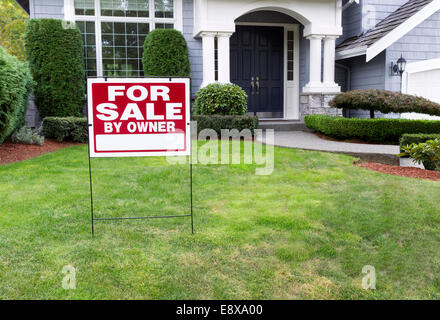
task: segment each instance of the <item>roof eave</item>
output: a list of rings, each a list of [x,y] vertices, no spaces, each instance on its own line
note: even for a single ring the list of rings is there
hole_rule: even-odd
[[[362,47],[358,47],[350,49],[340,49],[336,51],[336,60],[341,60],[354,57],[365,55],[367,51],[368,47],[366,46],[360,46]]]

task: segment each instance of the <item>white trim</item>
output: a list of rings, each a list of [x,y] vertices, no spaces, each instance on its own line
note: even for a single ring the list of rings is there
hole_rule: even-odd
[[[375,57],[384,50],[397,41],[421,23],[427,19],[435,13],[440,10],[440,0],[434,0],[418,12],[412,16],[389,33],[380,39],[367,49],[366,54],[366,62],[368,62]]]
[[[409,79],[409,75],[413,73],[415,73],[433,70],[438,69],[440,69],[440,59],[432,59],[428,60],[425,60],[411,63],[407,64],[406,69],[402,76],[402,93],[408,93]]]
[[[367,46],[363,46],[359,47],[350,49],[342,50],[336,50],[336,60],[340,60],[358,56],[365,55],[367,50]]]
[[[290,23],[288,24],[284,23],[280,23],[236,22],[236,25],[253,26],[267,26],[284,27],[284,48],[283,61],[284,79],[283,114],[283,120],[300,120],[299,103],[300,96],[299,87],[300,84],[299,73],[300,45],[299,38],[300,35],[299,30],[299,25]],[[294,31],[294,81],[287,81],[287,70],[288,66],[287,61],[287,31]],[[293,90],[295,94],[292,102],[288,97],[287,90]]]
[[[105,80],[104,78],[87,78],[87,87],[88,117],[90,126],[89,127],[89,145],[90,143],[89,153],[90,157],[94,158],[117,157],[136,157],[159,156],[187,156],[191,155],[191,136],[190,113],[190,78],[172,78],[171,80],[168,78],[109,78]],[[94,138],[93,115],[94,110],[93,107],[93,95],[88,93],[92,92],[92,83],[149,83],[147,84],[155,83],[181,83],[185,84],[185,104],[186,126],[185,149],[180,151],[141,152],[95,152]],[[147,134],[143,134],[144,137]]]

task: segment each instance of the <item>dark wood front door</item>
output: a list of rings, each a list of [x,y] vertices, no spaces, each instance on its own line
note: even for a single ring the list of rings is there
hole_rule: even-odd
[[[284,59],[284,29],[281,27],[245,26],[236,26],[236,32],[232,35],[230,44],[231,48],[230,50],[231,82],[241,86],[247,93],[249,97],[248,104],[249,112],[254,114],[262,118],[282,118],[284,106],[284,67],[283,63]]]

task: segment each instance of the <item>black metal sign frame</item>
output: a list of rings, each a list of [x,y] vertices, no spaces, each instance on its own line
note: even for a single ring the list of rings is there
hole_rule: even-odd
[[[183,218],[190,217],[191,221],[191,233],[194,234],[194,227],[193,204],[193,174],[192,151],[192,140],[190,137],[190,153],[189,157],[190,175],[190,214],[175,215],[157,216],[124,217],[97,218],[94,217],[94,209],[93,188],[92,169],[90,153],[90,136],[88,142],[88,158],[89,173],[90,195],[91,228],[93,238],[95,233],[94,221],[104,221],[127,220],[137,220],[158,219]],[[182,79],[189,79],[189,77],[148,77],[151,78],[168,78],[170,82],[175,78]],[[89,120],[89,114],[87,113],[88,124],[88,128],[93,126],[92,125]],[[107,81],[108,77],[101,77]],[[191,95],[191,84],[189,91]],[[191,106],[190,108],[190,119],[191,117]],[[191,131],[187,133],[191,135]],[[100,77],[92,77],[95,78],[102,78]]]

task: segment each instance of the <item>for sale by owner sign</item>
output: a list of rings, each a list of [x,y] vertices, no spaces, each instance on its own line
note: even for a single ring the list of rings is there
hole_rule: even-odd
[[[114,78],[105,79],[104,78],[88,79],[88,105],[90,157],[122,157],[145,156],[181,156],[190,155],[190,83],[188,78],[156,78],[128,79]]]

